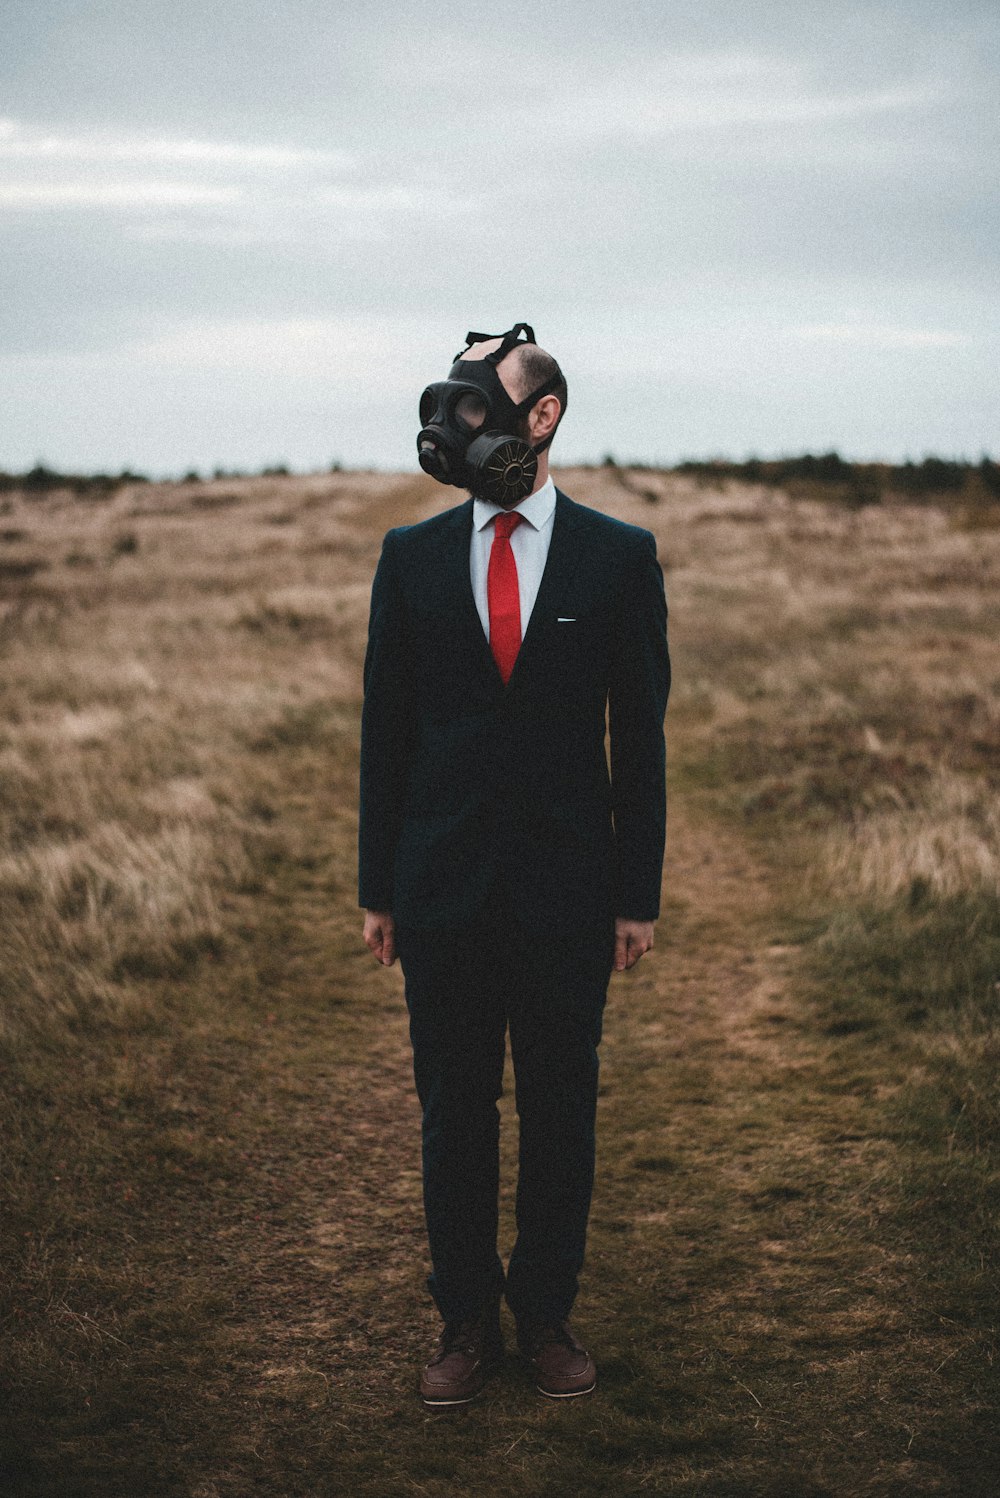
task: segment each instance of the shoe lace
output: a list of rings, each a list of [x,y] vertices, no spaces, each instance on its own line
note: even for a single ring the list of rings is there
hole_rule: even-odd
[[[439,1336],[435,1361],[439,1361],[455,1351],[472,1351],[478,1324],[475,1320],[467,1319],[446,1322]]]
[[[577,1350],[577,1344],[565,1325],[546,1325],[533,1330],[532,1339],[536,1346],[540,1346],[550,1343],[562,1344],[571,1350]]]

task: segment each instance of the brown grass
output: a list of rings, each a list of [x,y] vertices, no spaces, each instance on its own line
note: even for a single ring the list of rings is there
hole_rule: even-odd
[[[669,716],[671,807],[664,910],[654,954],[611,986],[603,1056],[598,1175],[587,1269],[575,1319],[600,1362],[599,1395],[566,1409],[538,1399],[513,1360],[480,1404],[456,1418],[426,1415],[414,1397],[416,1370],[436,1327],[425,1292],[418,1135],[399,971],[381,972],[361,948],[354,894],[357,740],[368,589],[384,528],[434,511],[448,496],[424,479],[348,474],[127,487],[102,500],[7,496],[0,554],[0,1046],[4,1063],[3,1368],[7,1413],[0,1468],[10,1495],[191,1495],[601,1494],[816,1495],[993,1494],[996,1466],[997,1059],[1000,532],[963,525],[929,505],[846,509],[747,485],[605,468],[561,476],[574,497],[656,530],[666,567],[676,684]],[[509,1076],[504,1108],[503,1234],[510,1247],[516,1127]]]

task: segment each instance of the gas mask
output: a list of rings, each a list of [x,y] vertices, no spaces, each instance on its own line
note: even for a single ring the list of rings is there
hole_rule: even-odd
[[[552,393],[563,377],[559,371],[519,402],[513,401],[500,380],[497,366],[515,346],[536,343],[532,327],[521,322],[503,335],[468,332],[466,348],[501,335],[502,345],[480,360],[464,360],[459,352],[446,380],[429,385],[421,396],[419,410],[421,428],[417,441],[420,467],[439,482],[467,489],[485,501],[509,508],[532,492],[537,474],[538,454],[551,442],[551,435],[535,448],[522,436],[525,418],[538,400]]]

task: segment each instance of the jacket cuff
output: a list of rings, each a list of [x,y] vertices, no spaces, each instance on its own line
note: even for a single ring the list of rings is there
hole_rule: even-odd
[[[654,922],[659,918],[660,912],[658,903],[655,907],[639,906],[620,901],[616,910],[616,919],[622,919],[640,922]]]
[[[391,891],[368,888],[364,888],[359,891],[358,904],[361,909],[383,912],[391,912],[393,904],[393,895]]]

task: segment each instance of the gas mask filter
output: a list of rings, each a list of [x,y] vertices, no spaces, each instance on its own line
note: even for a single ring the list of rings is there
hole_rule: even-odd
[[[538,456],[552,438],[534,447],[521,435],[526,417],[537,401],[553,391],[563,378],[559,371],[519,402],[513,401],[500,380],[497,366],[515,346],[536,343],[532,327],[521,322],[503,335],[468,332],[465,349],[457,355],[447,379],[427,386],[421,397],[419,411],[421,427],[417,440],[420,467],[439,482],[467,489],[481,499],[509,509],[532,492],[537,474]],[[464,360],[462,355],[470,346],[501,336],[501,346],[480,360]]]

